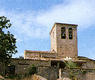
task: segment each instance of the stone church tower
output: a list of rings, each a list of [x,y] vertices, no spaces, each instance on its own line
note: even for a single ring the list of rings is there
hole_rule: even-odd
[[[53,27],[50,32],[51,44],[51,51],[55,52],[56,54],[57,52],[57,56],[60,57],[77,57],[78,56],[77,45],[77,27],[78,25],[73,24],[59,23],[55,23]]]

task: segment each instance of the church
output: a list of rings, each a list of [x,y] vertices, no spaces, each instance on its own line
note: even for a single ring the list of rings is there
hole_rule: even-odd
[[[42,58],[49,59],[47,58],[52,59],[60,59],[65,57],[69,57],[76,58],[78,56],[77,45],[77,25],[73,24],[59,23],[55,23],[50,32],[51,44],[51,50],[47,52],[48,51],[31,51],[25,50],[24,57],[24,59],[37,59],[35,58],[40,59]]]
[[[64,63],[65,59],[72,59],[72,61],[76,63],[81,67],[79,68],[87,71],[87,72],[84,76],[80,74],[80,75],[77,80],[94,80],[95,78],[95,61],[91,59],[85,58],[87,57],[78,56],[77,38],[77,26],[79,26],[75,24],[59,23],[55,23],[50,32],[51,46],[51,50],[49,51],[39,51],[25,50],[24,55],[24,59],[31,59],[37,61],[35,60],[50,61],[50,67],[55,69],[50,70],[52,69],[49,69],[50,73],[51,74],[46,74],[48,75],[47,80],[57,80],[59,77],[59,80],[60,80],[65,77],[67,76],[62,73],[65,72],[64,67],[65,67]],[[46,68],[39,67],[42,68],[42,71],[39,69],[38,75],[40,73],[42,77],[44,75],[46,77],[44,74],[44,73],[48,73],[47,70],[48,70],[47,67],[44,66],[47,66],[43,64],[43,66]],[[59,72],[60,68],[61,70],[61,72]],[[58,70],[57,69],[58,67]]]
[[[37,75],[39,75],[43,77],[47,80],[64,80],[66,79],[64,78],[69,78],[65,80],[72,80],[70,77],[68,70],[64,67],[66,67],[65,62],[69,60],[70,60],[74,63],[75,63],[80,67],[75,68],[72,68],[72,70],[77,71],[85,71],[84,75],[83,73],[78,74],[76,79],[73,79],[74,80],[95,80],[95,61],[91,59],[81,56],[78,56],[77,38],[77,26],[79,26],[75,24],[59,23],[55,23],[52,28],[50,32],[51,46],[51,47],[50,51],[39,51],[25,50],[24,53],[24,59],[12,59],[9,67],[11,71],[11,67],[12,69],[11,74],[25,74],[27,73],[27,69],[31,66],[34,65],[37,67]],[[2,68],[1,70],[3,70]]]

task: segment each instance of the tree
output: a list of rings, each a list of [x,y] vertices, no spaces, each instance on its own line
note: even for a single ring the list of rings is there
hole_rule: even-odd
[[[0,62],[2,62],[6,64],[7,64],[12,56],[12,54],[14,54],[17,52],[16,47],[17,49],[16,44],[16,39],[15,39],[13,34],[11,34],[8,30],[11,26],[10,19],[9,21],[6,17],[2,16],[0,18]]]

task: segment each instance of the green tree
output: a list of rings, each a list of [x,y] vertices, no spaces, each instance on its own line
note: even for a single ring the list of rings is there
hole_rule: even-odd
[[[0,18],[0,62],[2,62],[6,64],[7,64],[12,56],[12,54],[14,54],[17,52],[16,47],[17,49],[16,44],[16,39],[15,39],[13,34],[11,34],[8,30],[11,26],[10,19],[9,21],[6,17],[2,16]]]

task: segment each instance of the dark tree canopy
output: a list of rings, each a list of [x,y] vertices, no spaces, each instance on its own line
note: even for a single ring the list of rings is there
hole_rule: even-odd
[[[13,34],[11,34],[8,30],[8,28],[12,27],[11,26],[10,19],[9,21],[6,17],[2,16],[0,18],[0,62],[7,62],[12,56],[12,54],[15,54],[17,52],[16,47],[17,49],[16,44],[16,39],[15,39]]]

